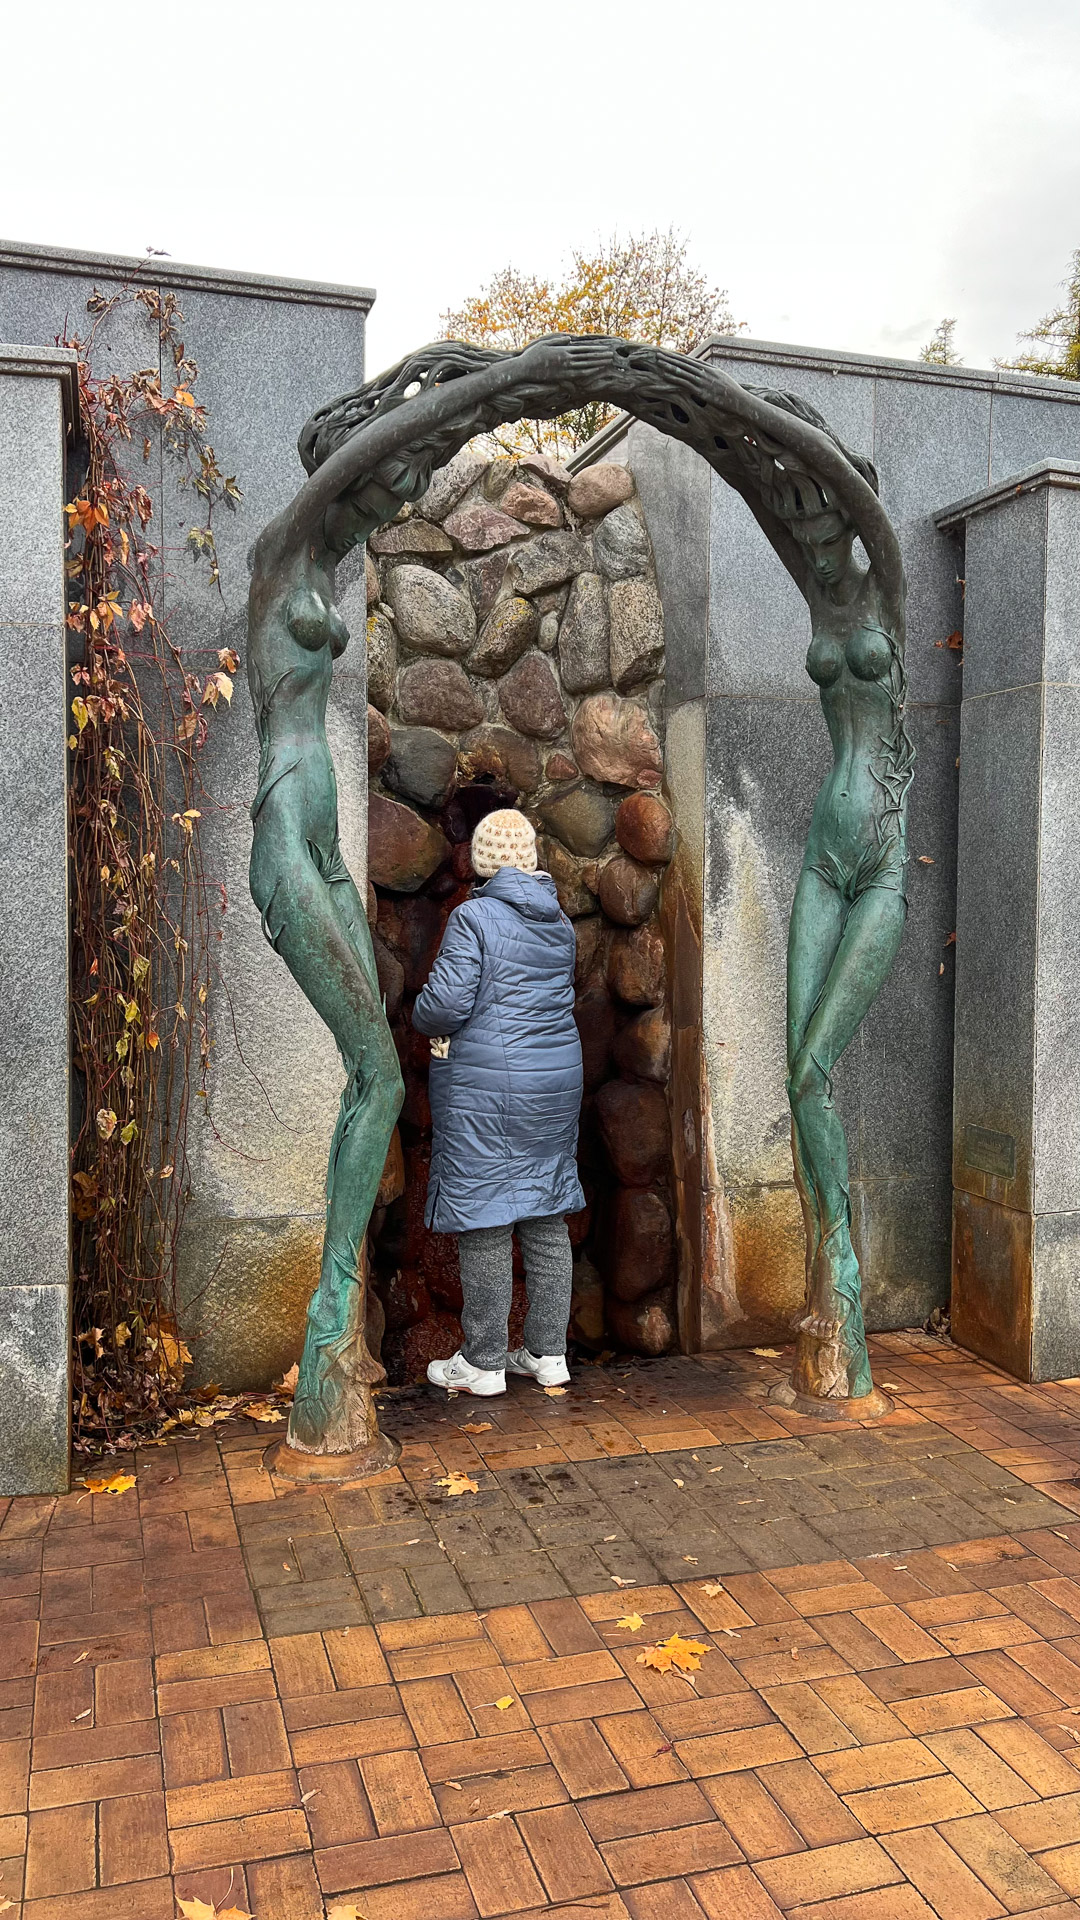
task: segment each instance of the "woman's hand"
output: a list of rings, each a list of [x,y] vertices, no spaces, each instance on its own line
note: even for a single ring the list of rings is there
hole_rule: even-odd
[[[430,1043],[431,1058],[448,1059],[450,1040],[449,1036],[445,1037],[439,1036],[430,1036]]]

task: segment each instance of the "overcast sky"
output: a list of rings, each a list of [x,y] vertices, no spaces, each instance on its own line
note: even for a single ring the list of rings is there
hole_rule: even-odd
[[[18,0],[5,12],[0,130],[0,237],[132,254],[159,246],[179,260],[376,287],[367,370],[372,373],[439,332],[439,317],[505,264],[556,276],[572,246],[671,223],[689,238],[691,255],[757,337],[914,357],[944,314],[958,317],[957,346],[968,365],[987,365],[1051,304],[1080,235],[1080,0],[679,0],[668,6],[621,0],[474,5],[473,0],[312,0],[285,8],[278,0],[186,0],[181,8],[118,0],[94,11]]]

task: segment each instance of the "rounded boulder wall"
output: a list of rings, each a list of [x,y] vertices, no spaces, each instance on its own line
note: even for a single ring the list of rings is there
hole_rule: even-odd
[[[568,691],[578,693],[595,691],[610,685],[611,661],[608,608],[602,580],[596,572],[583,572],[573,581],[558,633],[558,659],[563,684]]]
[[[373,883],[392,892],[415,893],[450,856],[450,846],[440,830],[423,819],[405,804],[374,793],[369,796],[368,823],[368,871]]]
[[[378,928],[379,936],[404,969],[404,991],[410,994],[417,994],[425,983],[433,965],[442,936],[445,916],[438,903],[422,893],[409,896],[383,899],[380,903]]]
[[[386,582],[386,599],[394,615],[400,640],[419,651],[456,658],[467,652],[476,640],[476,619],[471,600],[442,575],[431,569],[404,563],[392,569]]]
[[[603,981],[592,980],[576,996],[574,1014],[581,1043],[584,1093],[592,1093],[603,1084],[609,1072],[612,1046],[615,1035],[615,1013]]]
[[[567,495],[567,501],[571,510],[583,518],[600,518],[631,498],[634,490],[633,478],[626,467],[608,463],[602,463],[585,469],[572,477]]]
[[[563,515],[558,502],[543,488],[528,484],[520,480],[513,480],[501,496],[500,504],[503,511],[531,528],[557,528],[563,525]]]
[[[611,939],[608,956],[608,983],[613,995],[629,1006],[656,1007],[663,1002],[665,990],[665,957],[663,941],[657,928],[651,924],[636,928],[631,932],[616,932]]]
[[[483,701],[455,660],[415,660],[402,671],[397,689],[396,707],[399,718],[408,725],[431,726],[453,731],[471,729],[482,721],[484,714]]]
[[[632,1304],[610,1297],[606,1301],[606,1318],[611,1335],[620,1348],[649,1357],[656,1357],[669,1351],[676,1343],[677,1329],[673,1291],[669,1287]]]
[[[369,614],[381,597],[381,589],[378,572],[369,554],[365,553],[365,593],[367,610]]]
[[[647,1187],[655,1183],[666,1167],[670,1152],[670,1129],[666,1098],[659,1087],[649,1083],[632,1083],[616,1080],[602,1085],[595,1097],[595,1109],[602,1139],[611,1167],[620,1185],[628,1187]]]
[[[547,455],[539,452],[529,452],[522,456],[518,463],[519,471],[524,474],[538,477],[560,497],[566,496],[571,483],[571,477],[566,468]]]
[[[428,489],[416,504],[416,513],[429,521],[441,521],[485,471],[488,464],[484,456],[466,447],[444,466],[433,473]]]
[[[620,1188],[616,1195],[611,1210],[606,1265],[608,1287],[617,1300],[631,1304],[671,1283],[674,1253],[672,1220],[666,1203],[659,1193],[650,1189]]]
[[[603,1346],[605,1327],[603,1282],[594,1265],[582,1255],[574,1262],[569,1330],[570,1338],[579,1344],[594,1349]]]
[[[530,530],[520,522],[494,507],[478,501],[457,508],[445,521],[445,529],[466,553],[475,554],[499,547],[527,536]]]
[[[604,978],[604,947],[605,924],[601,915],[593,914],[575,920],[576,950],[575,979],[577,986],[583,986],[594,971]]]
[[[596,909],[596,897],[585,881],[582,864],[566,851],[558,841],[543,836],[537,841],[538,865],[550,874],[555,884],[560,906],[565,914],[572,919],[593,914]]]
[[[396,793],[427,807],[440,807],[448,796],[457,772],[457,749],[442,734],[428,727],[390,727],[390,753],[382,770],[382,782]]]
[[[541,770],[539,751],[532,741],[523,738],[508,728],[491,725],[475,728],[460,743],[458,756],[459,778],[464,783],[486,778],[500,782],[520,793],[532,792],[539,785]]]
[[[625,504],[614,508],[598,525],[593,535],[593,550],[596,569],[609,580],[624,580],[645,574],[649,567],[651,555],[648,537],[641,522],[631,507]]]
[[[370,551],[380,556],[403,554],[425,555],[443,559],[453,553],[453,543],[443,530],[413,513],[403,522],[394,522],[375,531],[369,538]]]
[[[574,761],[561,751],[557,751],[548,757],[545,768],[545,777],[549,782],[560,783],[576,779],[579,771]]]
[[[517,550],[513,557],[510,577],[517,591],[528,597],[562,586],[576,574],[586,571],[590,565],[588,547],[578,535],[568,532],[552,532],[539,535]]]
[[[595,786],[582,784],[555,796],[541,806],[540,813],[545,826],[577,856],[595,858],[610,839],[614,824],[614,806],[612,801]]]
[[[525,656],[499,683],[499,699],[505,718],[518,732],[542,739],[554,739],[566,729],[567,717],[557,683],[546,658],[538,654]]]
[[[648,1080],[664,1086],[669,1078],[671,1058],[671,1030],[667,1012],[661,1005],[639,1015],[620,1031],[615,1042],[614,1057],[620,1072],[634,1078]]]
[[[659,889],[655,873],[623,854],[605,863],[600,875],[599,896],[603,910],[611,920],[622,926],[637,926],[648,919],[657,904]]]
[[[389,725],[381,712],[374,706],[369,704],[367,710],[367,759],[369,779],[377,776],[389,757],[391,750],[391,735]]]
[[[600,693],[583,700],[574,715],[571,732],[574,754],[583,773],[599,782],[634,788],[653,788],[659,786],[662,778],[662,762],[660,744],[644,705],[612,693]]]
[[[481,676],[493,678],[505,673],[538,638],[541,616],[531,602],[519,596],[513,596],[496,604],[484,623],[478,642],[469,657],[470,669]]]
[[[672,815],[663,800],[652,794],[640,792],[628,796],[619,803],[615,818],[615,831],[619,844],[628,855],[646,865],[667,864],[674,854],[675,830]]]
[[[393,700],[395,675],[397,666],[397,648],[394,627],[385,614],[373,611],[368,618],[366,628],[368,697],[370,702],[384,713],[389,709]]]

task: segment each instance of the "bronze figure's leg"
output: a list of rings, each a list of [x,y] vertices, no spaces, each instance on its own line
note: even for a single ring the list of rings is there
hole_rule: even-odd
[[[797,888],[789,930],[788,983],[788,1090],[791,1107],[793,1159],[808,1241],[806,1310],[800,1326],[792,1385],[797,1393],[818,1399],[863,1398],[873,1390],[863,1322],[860,1271],[852,1245],[847,1146],[842,1124],[832,1102],[831,1074],[888,975],[902,935],[906,909],[902,894],[888,887],[870,887],[849,908],[838,891],[815,869],[805,869]]]

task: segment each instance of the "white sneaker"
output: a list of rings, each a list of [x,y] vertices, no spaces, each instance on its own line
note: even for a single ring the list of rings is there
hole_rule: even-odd
[[[432,1361],[427,1367],[427,1378],[430,1383],[457,1392],[464,1392],[483,1397],[501,1394],[506,1391],[504,1370],[484,1370],[473,1367],[460,1350],[448,1359]]]
[[[563,1385],[569,1382],[570,1375],[565,1356],[534,1356],[525,1347],[509,1352],[505,1370],[515,1374],[533,1378],[543,1387]]]

